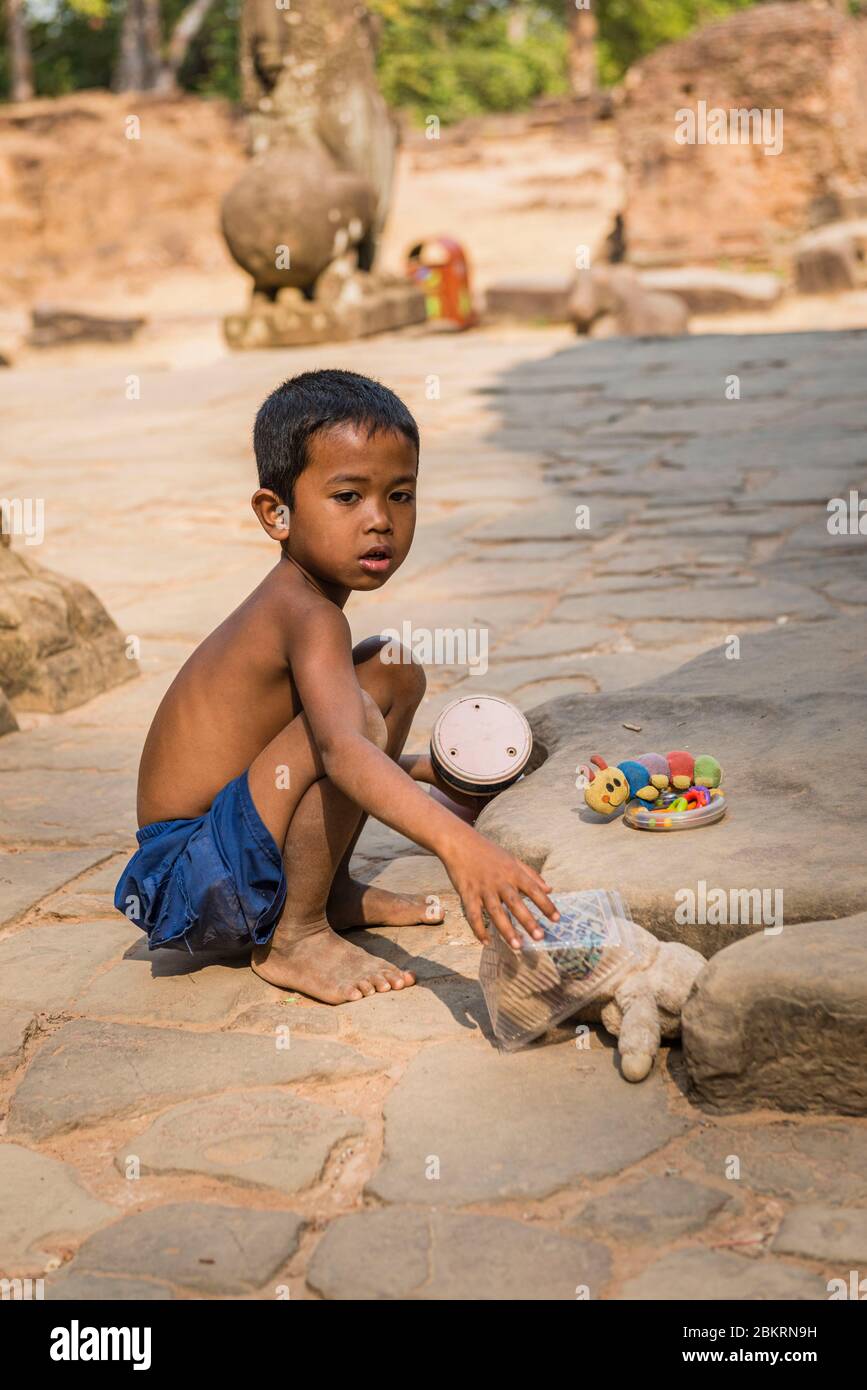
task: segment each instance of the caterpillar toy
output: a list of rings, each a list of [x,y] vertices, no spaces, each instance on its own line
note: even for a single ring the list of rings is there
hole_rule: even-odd
[[[643,754],[636,758],[621,761],[617,766],[610,767],[597,753],[579,769],[587,778],[584,801],[597,813],[609,815],[633,796],[652,804],[670,786],[682,792],[691,787],[717,788],[722,780],[722,770],[718,761],[709,754],[695,758],[686,751],[672,751],[665,756],[655,753]]]

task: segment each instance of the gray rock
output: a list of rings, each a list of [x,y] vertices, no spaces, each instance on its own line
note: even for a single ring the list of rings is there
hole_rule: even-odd
[[[856,288],[867,283],[867,270],[864,263],[867,255],[867,219],[861,218],[829,224],[802,237],[794,247],[796,282],[800,293],[823,293]]]
[[[572,287],[572,278],[559,275],[532,275],[498,280],[487,287],[485,294],[485,308],[488,315],[528,321],[546,320],[566,323],[569,319],[569,304]]]
[[[31,1009],[4,1005],[0,1005],[0,1076],[15,1069],[21,1060],[26,1039],[35,1021],[35,1012]]]
[[[130,1215],[86,1241],[70,1267],[70,1274],[107,1274],[124,1276],[132,1269],[137,1275],[205,1293],[242,1295],[262,1289],[294,1255],[304,1223],[295,1213],[284,1211],[259,1211],[213,1204],[187,1202],[167,1205]]]
[[[454,975],[429,985],[421,983],[409,990],[393,991],[341,1006],[341,1037],[372,1041],[378,1038],[389,1038],[408,1042],[437,1040],[480,1031],[490,1034],[489,1022],[482,992],[477,980]],[[440,972],[448,970],[450,963],[447,958],[439,967]],[[453,969],[459,963],[454,958]],[[412,963],[404,968],[413,969]]]
[[[805,1125],[789,1120],[757,1125],[751,1117],[745,1127],[717,1123],[694,1133],[686,1142],[686,1153],[701,1164],[708,1176],[730,1180],[734,1192],[743,1187],[755,1193],[806,1203],[827,1203],[854,1206],[867,1206],[867,1130],[856,1121],[839,1121],[832,1124]]]
[[[12,855],[4,855],[0,876],[0,927],[10,924],[39,902],[104,857],[105,851],[86,849],[56,849],[45,851],[24,850]]]
[[[27,845],[61,847],[82,838],[82,807],[87,807],[87,840],[94,850],[93,861],[113,849],[134,848],[135,816],[135,779],[127,774],[99,768],[79,771],[42,769],[36,777],[31,770],[0,772],[0,843],[16,844],[24,840]]]
[[[49,1253],[62,1241],[88,1234],[117,1214],[115,1209],[91,1196],[80,1184],[74,1168],[51,1157],[31,1151],[13,1143],[5,1143],[0,1146],[0,1274],[10,1277],[20,1276],[35,1268],[42,1270]]]
[[[644,285],[634,269],[624,265],[600,265],[591,269],[578,271],[568,307],[568,315],[579,333],[589,332],[594,337],[634,336],[643,337],[669,336],[685,334],[688,329],[689,311],[685,302],[675,294],[659,292]]]
[[[668,1111],[662,1078],[658,1069],[640,1088],[630,1086],[616,1071],[612,1051],[598,1047],[585,1051],[568,1044],[550,1045],[502,1056],[485,1044],[445,1043],[417,1054],[385,1103],[385,1153],[366,1190],[388,1202],[465,1204],[476,1201],[545,1196],[580,1179],[615,1174],[689,1129],[690,1121]]]
[[[363,1123],[356,1117],[279,1090],[259,1089],[246,1093],[232,1093],[179,1105],[160,1115],[144,1133],[128,1139],[117,1152],[114,1163],[122,1174],[132,1154],[140,1160],[142,1173],[199,1173],[233,1180],[242,1184],[293,1193],[318,1181],[334,1148],[363,1130]]]
[[[684,1057],[695,1097],[716,1109],[730,1112],[761,1106],[786,1110],[867,1114],[867,970],[864,965],[867,912],[848,919],[788,926],[777,937],[758,933],[717,953],[700,975],[682,1014]]]
[[[740,639],[740,659],[726,659],[725,647],[704,653],[675,673],[626,691],[565,698],[532,710],[528,716],[537,742],[549,751],[548,760],[528,777],[497,797],[478,819],[479,830],[542,872],[558,891],[617,884],[638,922],[664,939],[680,939],[707,956],[766,925],[761,912],[759,921],[698,921],[701,890],[766,890],[772,909],[781,890],[785,924],[854,914],[862,910],[867,890],[860,808],[850,796],[841,796],[827,769],[845,768],[849,786],[867,785],[867,748],[852,732],[867,721],[867,661],[858,627],[845,618],[816,624],[792,624]],[[626,829],[618,815],[605,822],[588,809],[575,782],[579,767],[595,751],[611,762],[652,749],[665,752],[678,747],[715,754],[722,763],[731,810],[721,822],[699,833],[655,834]],[[726,916],[757,916],[741,910],[741,899],[726,899]],[[815,871],[816,825],[822,827],[822,872]],[[641,725],[640,734],[623,729],[624,722]]]
[[[618,1296],[624,1300],[697,1301],[721,1300],[732,1301],[792,1301],[821,1300],[827,1298],[826,1282],[822,1277],[768,1257],[752,1260],[728,1252],[697,1249],[686,1249],[666,1255],[623,1285]]]
[[[291,1037],[289,1047],[277,1048],[276,1039],[233,1033],[188,1033],[172,1029],[120,1025],[83,1020],[66,1024],[36,1053],[14,1095],[9,1114],[10,1132],[40,1139],[113,1116],[145,1114],[191,1097],[317,1078],[357,1076],[376,1069],[378,1064],[335,1042]]]
[[[857,1267],[867,1265],[867,1211],[814,1205],[799,1207],[788,1213],[772,1243],[772,1248],[779,1253],[795,1255],[827,1264],[838,1263]]]
[[[0,689],[0,736],[17,731],[19,727],[13,711],[4,692]]]
[[[610,1258],[604,1246],[594,1242],[570,1239],[550,1230],[490,1216],[436,1213],[431,1216],[403,1208],[352,1214],[332,1222],[314,1253],[306,1278],[311,1287],[328,1299],[490,1300],[575,1300],[577,1288],[585,1285],[591,1298],[597,1298],[610,1275]]]
[[[63,1009],[94,974],[100,965],[121,955],[139,931],[118,915],[116,922],[77,923],[73,926],[44,924],[25,928],[0,940],[0,998],[3,1002],[48,1011]]]
[[[105,1276],[63,1271],[45,1278],[44,1294],[46,1301],[127,1301],[131,1302],[172,1300],[175,1296],[168,1285],[154,1281],[150,1282],[141,1279],[118,1276]]]
[[[402,1209],[362,1212],[339,1218],[331,1223],[318,1245],[308,1266],[307,1283],[327,1299],[385,1300],[403,1298],[426,1283],[429,1272],[430,1219],[426,1213]]]
[[[784,584],[726,585],[718,583],[693,583],[686,587],[676,587],[670,582],[657,606],[659,617],[675,616],[679,621],[722,622],[734,623],[797,617],[808,618],[831,616],[832,610],[825,599],[803,588]],[[579,600],[567,597],[553,610],[551,620],[572,622],[576,619],[641,620],[649,616],[650,605],[646,588],[631,592],[616,593],[608,592]]]
[[[781,280],[773,274],[741,273],[720,270],[705,266],[686,266],[670,269],[647,271],[640,275],[641,284],[649,289],[674,294],[685,303],[691,314],[706,314],[768,310],[780,299],[783,289]]]
[[[726,1193],[677,1177],[661,1176],[649,1178],[620,1187],[603,1196],[592,1199],[575,1217],[572,1224],[580,1231],[609,1236],[630,1243],[662,1242],[676,1239],[683,1235],[700,1229],[734,1200]]]
[[[275,1003],[280,992],[263,981],[249,969],[247,957],[237,964],[215,963],[204,965],[198,959],[173,950],[147,952],[143,941],[134,958],[126,959],[99,975],[74,1001],[73,1011],[78,1014],[125,1021],[196,1023],[224,1022],[239,1007]]]
[[[7,525],[0,531],[0,594],[4,619],[0,632],[0,686],[17,710],[64,711],[137,674],[138,662],[127,658],[123,636],[99,600],[84,584],[45,568],[29,555],[29,547],[10,547]]]

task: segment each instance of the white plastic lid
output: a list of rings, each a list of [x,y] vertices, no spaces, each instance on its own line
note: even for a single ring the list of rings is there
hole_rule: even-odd
[[[528,761],[532,747],[532,730],[523,714],[503,698],[494,696],[464,696],[450,703],[441,713],[435,724],[431,738],[432,753],[448,779],[483,789],[516,780]]]

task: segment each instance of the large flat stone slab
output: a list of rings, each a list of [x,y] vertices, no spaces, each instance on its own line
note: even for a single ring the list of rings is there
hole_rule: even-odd
[[[260,1290],[295,1253],[304,1223],[296,1214],[284,1211],[259,1211],[213,1204],[186,1202],[162,1206],[128,1216],[86,1241],[70,1267],[70,1274],[132,1274],[203,1293],[240,1295]]]
[[[751,1117],[740,1124],[722,1123],[703,1127],[688,1138],[685,1152],[700,1163],[707,1175],[728,1181],[735,1192],[741,1189],[803,1203],[867,1207],[867,1129],[860,1121],[844,1120],[821,1124],[783,1120],[772,1123],[758,1123]]]
[[[778,936],[759,933],[730,946],[715,955],[698,978],[682,1014],[684,1056],[694,1095],[699,1101],[721,1111],[736,1111],[760,1106],[790,1110],[867,1115],[867,912],[848,919],[786,926]]]
[[[363,1075],[381,1065],[342,1045],[327,1040],[290,1037],[290,1046],[278,1049],[275,1037],[228,1033],[203,1033],[79,1020],[62,1026],[33,1058],[14,1095],[9,1112],[9,1132],[38,1139],[117,1116],[146,1114],[197,1096],[307,1080]]]
[[[681,939],[707,956],[762,926],[762,922],[727,922],[676,922],[675,913],[689,914],[684,889],[694,893],[697,918],[700,889],[755,890],[782,891],[786,924],[853,915],[867,902],[867,862],[863,849],[863,817],[858,795],[840,794],[839,780],[828,769],[845,769],[846,787],[867,785],[867,746],[857,733],[867,717],[867,653],[859,626],[844,618],[826,622],[786,626],[742,638],[739,659],[726,659],[724,647],[705,653],[670,675],[621,693],[566,697],[529,713],[537,742],[549,751],[548,761],[527,778],[495,799],[476,823],[481,831],[544,873],[557,890],[616,885],[631,906],[635,919],[664,939]],[[648,750],[665,752],[678,747],[715,754],[721,762],[731,807],[723,822],[692,832],[661,834],[629,830],[618,815],[605,821],[588,809],[575,782],[578,768],[595,751],[612,763]],[[639,734],[623,728],[624,724],[641,725]],[[816,863],[817,836],[822,856]]]
[[[240,1184],[294,1193],[318,1181],[335,1147],[363,1131],[362,1120],[331,1107],[317,1104],[280,1090],[264,1088],[245,1093],[233,1093],[179,1105],[162,1114],[143,1134],[130,1138],[116,1153],[115,1164],[123,1174],[132,1153],[139,1159],[142,1174],[197,1173],[235,1181]]]
[[[81,1185],[73,1168],[51,1157],[35,1152],[13,1143],[2,1143],[0,1147],[0,1274],[9,1277],[22,1276],[34,1269],[41,1273],[50,1253],[64,1240],[81,1238],[117,1215],[115,1209],[90,1195]]]
[[[624,1300],[699,1301],[798,1301],[828,1299],[826,1281],[823,1277],[770,1257],[753,1260],[724,1251],[686,1249],[666,1255],[622,1286],[618,1297]]]
[[[79,849],[56,849],[52,850],[20,850],[14,853],[0,852],[0,928],[15,921],[43,899],[105,857],[105,850]]]
[[[172,1300],[175,1296],[167,1284],[114,1275],[102,1276],[82,1272],[78,1273],[64,1271],[45,1278],[44,1293],[45,1301],[127,1301],[131,1302]]]
[[[36,774],[32,770],[0,771],[0,843],[33,846],[76,847],[84,839],[97,851],[101,848],[104,855],[112,850],[134,845],[135,821],[135,778],[132,771],[60,769],[56,771],[49,767]],[[82,827],[82,807],[87,807],[87,827]],[[95,851],[92,862],[101,856]]]
[[[860,1209],[848,1209],[823,1205],[811,1205],[797,1208],[787,1214],[773,1242],[774,1251],[826,1263],[849,1267],[864,1267],[867,1263],[867,1211]]]
[[[199,959],[171,950],[149,952],[142,942],[132,958],[126,959],[99,975],[74,1001],[73,1012],[83,1015],[124,1021],[194,1023],[224,1022],[240,1007],[275,1003],[281,991],[268,985],[252,972],[246,959],[229,964],[215,961],[204,966]]]
[[[349,1215],[332,1222],[315,1251],[307,1273],[308,1284],[325,1298],[339,1300],[575,1300],[578,1288],[586,1287],[585,1297],[597,1298],[610,1275],[610,1256],[599,1242],[567,1238],[551,1230],[490,1216],[443,1213],[430,1214],[404,1209],[390,1209]]]
[[[619,1186],[603,1196],[592,1199],[574,1218],[575,1229],[594,1236],[608,1237],[631,1244],[671,1241],[701,1229],[735,1201],[732,1194],[674,1176],[662,1175]]]
[[[476,1201],[544,1196],[585,1179],[611,1175],[640,1160],[689,1129],[690,1120],[669,1110],[658,1070],[639,1087],[629,1085],[616,1070],[612,1051],[598,1047],[580,1051],[568,1042],[506,1055],[480,1043],[445,1043],[418,1053],[385,1103],[385,1153],[366,1190],[388,1202],[461,1205]]]
[[[0,1002],[47,1011],[64,1009],[103,964],[122,955],[139,935],[139,931],[119,915],[115,921],[52,924],[46,923],[24,928],[0,939]]]
[[[366,1039],[388,1038],[408,1042],[426,1042],[480,1032],[492,1038],[488,1014],[478,980],[465,978],[457,974],[429,984],[419,983],[409,990],[392,991],[342,1006],[340,1012],[341,1036],[349,1040],[357,1038],[363,1044]]]
[[[35,1013],[33,1009],[4,1005],[0,1005],[0,1077],[16,1068],[22,1059],[25,1042],[35,1020]]]

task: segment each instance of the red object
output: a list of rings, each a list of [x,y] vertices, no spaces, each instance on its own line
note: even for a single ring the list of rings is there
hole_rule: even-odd
[[[694,772],[695,761],[692,755],[685,751],[675,750],[666,754],[673,782],[675,777],[687,777],[691,783]]]
[[[408,277],[422,288],[425,295],[427,319],[452,324],[455,328],[463,329],[473,326],[479,321],[474,311],[470,291],[469,268],[466,254],[458,242],[449,237],[436,237],[414,245],[407,254],[406,272]]]

